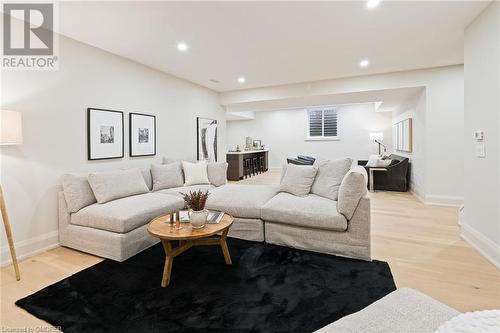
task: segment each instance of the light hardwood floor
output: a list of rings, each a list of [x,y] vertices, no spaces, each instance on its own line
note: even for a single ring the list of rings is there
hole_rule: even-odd
[[[500,308],[500,271],[491,264],[459,237],[459,227],[457,223],[457,208],[425,205],[409,193],[378,192],[370,195],[372,202],[372,252],[374,259],[388,261],[398,287],[410,287],[423,292],[461,311],[496,308]],[[32,316],[14,305],[14,301],[99,262],[100,258],[69,249],[60,247],[25,260],[20,263],[22,281],[16,282],[12,266],[1,268],[0,279],[0,327],[24,327],[47,326],[46,323]],[[278,184],[280,171],[271,171],[240,182],[244,184]]]

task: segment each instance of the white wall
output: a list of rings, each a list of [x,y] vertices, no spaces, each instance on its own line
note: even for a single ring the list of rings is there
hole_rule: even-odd
[[[218,119],[219,123],[218,140],[219,158],[225,159],[225,114],[218,102],[218,95],[212,91],[100,50],[61,36],[60,41],[60,66],[58,71],[32,71],[2,72],[1,107],[23,112],[24,144],[20,146],[3,146],[1,152],[1,181],[4,191],[19,256],[57,244],[57,193],[60,189],[60,176],[65,173],[142,166],[147,166],[165,156],[184,158],[196,158],[196,117],[201,116]],[[128,115],[125,116],[125,159],[87,162],[86,137],[86,107],[97,107],[132,112],[152,113],[157,116],[157,158],[128,158]],[[2,231],[2,262],[10,260],[4,235]]]
[[[410,190],[423,200],[426,192],[425,175],[425,168],[426,137],[425,132],[426,128],[425,117],[426,94],[424,90],[405,103],[392,113],[392,124],[396,124],[400,121],[410,118],[412,119],[412,152],[395,151],[395,154],[408,157],[410,160],[411,165],[410,170]]]
[[[391,113],[375,112],[373,103],[368,104],[338,105],[340,141],[306,141],[305,137],[307,124],[304,108],[255,112],[255,120],[249,120],[227,121],[227,141],[228,147],[233,149],[237,144],[244,148],[245,137],[249,136],[255,139],[261,139],[269,150],[270,167],[279,167],[286,162],[286,157],[294,157],[300,154],[333,159],[347,157],[354,159],[367,159],[370,154],[378,153],[378,146],[369,140],[369,133],[375,131],[384,133],[384,142],[389,148],[391,144]]]
[[[500,2],[494,2],[466,29],[465,38],[465,176],[465,216],[462,226],[462,236],[500,268],[500,117]],[[475,156],[475,148],[477,143],[473,136],[475,130],[485,130],[486,158],[479,158]]]
[[[239,111],[252,111],[244,109],[246,104],[252,109],[257,102],[267,103],[271,101],[298,99],[313,96],[320,96],[412,87],[424,87],[426,92],[425,101],[425,162],[425,192],[422,197],[425,202],[449,205],[460,205],[463,201],[463,139],[464,106],[463,99],[463,65],[444,67],[366,76],[328,80],[261,88],[234,91],[221,94],[221,103],[231,109],[236,105]]]

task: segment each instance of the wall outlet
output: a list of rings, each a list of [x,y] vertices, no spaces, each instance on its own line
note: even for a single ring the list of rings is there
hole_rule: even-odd
[[[484,131],[480,130],[476,130],[474,134],[476,141],[483,141],[484,139]]]
[[[476,146],[476,157],[480,158],[484,158],[486,157],[485,148],[485,144],[483,143],[478,143]]]

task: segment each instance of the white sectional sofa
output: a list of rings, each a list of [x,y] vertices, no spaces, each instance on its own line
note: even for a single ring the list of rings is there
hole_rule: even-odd
[[[449,320],[460,314],[458,311],[428,296],[410,288],[400,288],[368,306],[360,311],[344,317],[320,329],[315,333],[356,333],[360,332],[369,333],[428,333],[443,332],[452,332],[445,329],[441,330],[440,327]],[[468,326],[471,328],[470,332],[473,332],[472,326]]]
[[[195,190],[210,190],[206,208],[223,211],[232,215],[235,219],[228,236],[254,241],[262,241],[302,249],[370,260],[370,201],[366,194],[366,173],[363,168],[355,167],[342,178],[337,201],[314,194],[298,196],[283,192],[277,186],[225,184],[226,163],[211,169],[218,169],[219,175],[209,176],[211,184],[184,186],[174,186],[164,189],[154,190],[158,183],[152,180],[150,170],[117,170],[112,172],[83,175],[64,175],[63,180],[63,191],[59,193],[59,236],[61,245],[122,262],[159,241],[147,233],[147,225],[155,216],[183,209],[185,205],[180,194]],[[223,182],[220,176],[224,171]],[[158,174],[156,166],[154,174]]]

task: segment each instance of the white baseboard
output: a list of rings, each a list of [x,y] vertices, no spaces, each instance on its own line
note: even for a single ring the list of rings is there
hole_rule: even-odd
[[[419,185],[413,182],[410,182],[410,192],[414,194],[419,200],[425,204],[432,205],[446,206],[453,207],[458,207],[462,205],[465,199],[461,196],[456,196],[434,195],[426,195]]]
[[[424,195],[419,185],[413,182],[410,182],[409,189],[410,187],[410,192],[416,197],[423,203],[425,203],[424,196]]]
[[[465,223],[462,223],[461,228],[461,238],[463,239],[481,254],[498,268],[500,269],[500,246],[495,243],[473,228]]]
[[[57,247],[59,246],[59,240],[58,231],[54,231],[48,233],[25,240],[14,243],[18,261],[22,260],[40,253]],[[0,267],[6,266],[12,263],[11,255],[9,248],[7,244],[1,248],[0,253]]]
[[[444,206],[454,207],[458,207],[463,204],[464,200],[464,198],[459,196],[454,196],[432,195],[426,195],[424,201],[426,204]]]

